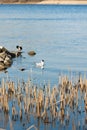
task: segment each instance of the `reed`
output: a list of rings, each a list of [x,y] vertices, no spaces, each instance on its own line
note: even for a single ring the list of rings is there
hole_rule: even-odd
[[[69,124],[70,118],[70,112],[73,111],[77,110],[80,114],[82,111],[82,107],[84,108],[85,113],[87,113],[87,81],[86,76],[83,80],[81,76],[80,76],[78,80],[73,84],[73,81],[69,80],[70,79],[66,76],[61,76],[60,79],[61,79],[58,86],[54,85],[52,88],[50,85],[50,81],[47,86],[44,86],[40,87],[30,82],[30,80],[29,78],[27,82],[20,82],[19,79],[16,87],[16,83],[12,81],[5,81],[3,78],[2,80],[0,88],[0,103],[2,107],[0,107],[4,113],[8,114],[10,118],[10,116],[12,115],[12,120],[17,121],[19,118],[21,122],[22,121],[26,116],[34,116],[38,119],[42,119],[43,123],[51,123],[55,120],[60,120],[61,124],[65,120],[67,124]],[[72,122],[72,128],[73,130],[76,129],[74,122]],[[84,106],[82,106],[81,105],[82,100],[84,100]],[[9,101],[13,102],[12,103],[12,106],[9,106]],[[78,127],[80,127],[80,121],[78,124]],[[11,113],[11,115],[8,113],[12,112]],[[19,109],[19,113],[18,111]]]

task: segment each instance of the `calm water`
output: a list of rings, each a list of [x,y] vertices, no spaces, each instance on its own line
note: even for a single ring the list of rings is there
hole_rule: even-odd
[[[68,71],[72,71],[79,72],[87,71],[87,54],[86,56],[87,50],[87,6],[72,6],[49,5],[51,6],[45,5],[0,5],[0,45],[2,45],[6,47],[6,48],[10,50],[14,50],[16,49],[16,45],[22,45],[24,54],[23,52],[22,58],[15,59],[13,64],[11,68],[8,69],[8,73],[10,77],[16,77],[24,78],[26,79],[31,74],[34,81],[42,84],[45,79],[47,83],[49,79],[52,84],[57,84],[58,80],[58,75],[63,72],[64,74]],[[45,61],[45,67],[44,71],[35,67],[35,62],[39,62],[42,59],[46,60]],[[37,54],[33,57],[31,57],[26,53],[33,49]],[[20,73],[19,68],[23,67],[26,68],[26,72],[21,72]]]
[[[14,60],[12,67],[8,69],[8,76],[14,80],[23,79],[27,80],[29,76],[31,77],[33,81],[37,84],[43,84],[44,82],[48,82],[50,79],[51,86],[55,84],[58,84],[58,77],[61,73],[68,74],[68,75],[72,72],[74,76],[80,72],[82,73],[82,74],[87,71],[87,17],[87,6],[77,6],[65,5],[67,6],[61,5],[63,6],[57,5],[5,5],[0,5],[0,45],[6,46],[5,47],[9,50],[16,50],[16,45],[22,45],[23,49],[23,52],[22,57],[16,58]],[[44,70],[39,69],[41,68],[36,68],[35,63],[40,61],[42,59],[46,60],[45,61],[45,66]],[[27,54],[30,50],[34,50],[37,54],[33,57],[31,57]],[[43,125],[39,128],[49,130],[51,129],[50,125],[44,127]],[[3,72],[0,73],[0,78],[5,77],[7,75]],[[22,67],[27,69],[23,72],[22,72],[18,69]],[[52,129],[57,129],[59,129],[54,126]],[[16,130],[18,128],[19,130],[18,126],[16,126]],[[21,126],[20,124],[20,127],[22,130]]]

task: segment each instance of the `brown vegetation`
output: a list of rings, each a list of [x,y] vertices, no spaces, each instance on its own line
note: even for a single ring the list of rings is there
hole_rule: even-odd
[[[31,2],[29,3],[33,2],[31,3],[36,2],[41,2],[41,0],[0,0],[0,3],[28,3]]]
[[[14,3],[18,4],[25,3],[27,4],[31,3],[34,4],[32,3],[41,4],[87,4],[87,0],[0,0],[0,3],[3,4],[9,3],[9,4],[11,3],[16,4]]]

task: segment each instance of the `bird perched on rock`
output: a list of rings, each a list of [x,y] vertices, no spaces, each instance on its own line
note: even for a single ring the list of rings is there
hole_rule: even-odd
[[[18,46],[17,44],[16,49],[17,47],[18,51],[21,51],[22,50],[22,46]]]

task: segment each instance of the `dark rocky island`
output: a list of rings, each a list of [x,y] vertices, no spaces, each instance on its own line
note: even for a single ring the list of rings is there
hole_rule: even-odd
[[[0,46],[0,70],[4,70],[11,66],[13,62],[13,58],[17,57],[21,55],[21,52],[17,51],[15,51],[13,52],[8,50],[4,47]]]

